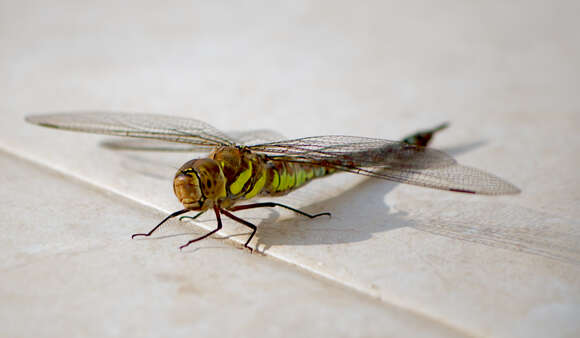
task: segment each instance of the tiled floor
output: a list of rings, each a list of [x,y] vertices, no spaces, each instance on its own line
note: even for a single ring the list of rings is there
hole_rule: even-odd
[[[180,235],[162,240],[131,241],[128,234],[139,230],[139,225],[156,223],[158,217],[146,208],[109,193],[2,152],[0,161],[5,179],[1,196],[5,222],[1,243],[4,253],[0,294],[3,305],[0,309],[3,337],[48,336],[163,336],[170,332],[178,336],[188,336],[199,331],[205,336],[223,337],[239,334],[249,335],[256,330],[265,335],[279,336],[286,332],[293,335],[380,336],[384,334],[422,336],[463,336],[459,331],[434,321],[345,288],[265,256],[251,255],[219,241],[209,240],[189,252],[177,252],[175,240],[181,241],[192,233],[174,224],[167,227]]]
[[[1,230],[0,336],[159,336],[163,335],[242,336],[478,336],[575,336],[580,330],[580,232],[579,117],[578,46],[575,2],[504,3],[500,6],[420,2],[410,5],[369,4],[365,7],[331,2],[303,3],[283,8],[268,4],[226,5],[184,4],[167,7],[139,3],[119,9],[113,2],[95,7],[64,1],[47,6],[40,2],[1,3],[0,34],[4,47],[0,56],[1,120],[0,130]],[[244,217],[260,226],[253,245],[265,254],[253,254],[237,249],[247,236],[246,230],[228,221],[220,235],[179,252],[176,247],[215,225],[208,215],[196,223],[170,222],[155,239],[130,240],[131,233],[145,231],[178,206],[170,188],[173,171],[194,154],[116,153],[97,146],[102,137],[41,129],[23,122],[26,113],[86,109],[157,112],[198,118],[225,130],[271,128],[293,137],[321,134],[352,134],[396,139],[414,130],[450,120],[452,126],[438,137],[433,145],[454,155],[461,163],[491,171],[523,189],[518,196],[486,197],[448,193],[341,174],[317,181],[279,201],[313,212],[332,211],[332,219],[306,220],[281,210],[242,211]]]

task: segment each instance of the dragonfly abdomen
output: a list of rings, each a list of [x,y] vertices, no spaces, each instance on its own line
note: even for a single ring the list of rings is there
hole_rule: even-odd
[[[264,155],[254,153],[246,149],[234,147],[217,148],[209,157],[216,160],[222,169],[227,182],[226,187],[227,195],[229,200],[250,199],[258,195],[282,195],[302,186],[313,179],[331,174],[336,171],[331,168],[309,164],[293,162],[283,158],[272,159]]]
[[[270,195],[282,195],[287,193],[304,185],[315,178],[326,176],[335,172],[335,170],[327,167],[286,161],[282,159],[280,160],[273,160],[269,159],[266,163],[267,182],[261,194]]]

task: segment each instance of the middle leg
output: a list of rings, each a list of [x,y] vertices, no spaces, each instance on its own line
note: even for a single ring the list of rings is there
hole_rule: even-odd
[[[255,208],[268,207],[274,207],[278,206],[292,211],[304,216],[308,217],[311,219],[321,216],[326,215],[330,217],[332,215],[328,212],[326,212],[315,214],[309,214],[305,212],[291,207],[286,205],[274,202],[264,202],[262,203],[258,203],[243,205],[235,206],[227,210],[231,211],[235,211]]]

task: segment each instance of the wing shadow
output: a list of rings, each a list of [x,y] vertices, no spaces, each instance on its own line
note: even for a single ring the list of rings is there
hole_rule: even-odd
[[[389,231],[405,227],[416,227],[417,223],[404,212],[391,212],[389,206],[384,203],[385,196],[396,187],[398,183],[366,177],[358,184],[335,197],[311,204],[303,210],[314,213],[328,211],[332,213],[332,219],[328,220],[325,216],[310,220],[298,216],[288,219],[277,221],[279,214],[273,211],[267,219],[262,219],[258,226],[257,241],[256,247],[262,247],[264,251],[275,245],[313,245],[358,242],[370,239],[374,233]],[[464,153],[483,146],[487,141],[479,141],[442,150],[454,156]],[[361,217],[361,215],[372,215],[372,217]],[[366,196],[362,202],[360,196]],[[340,222],[333,221],[338,218]]]
[[[310,220],[299,215],[279,220],[281,214],[276,208],[270,209],[266,217],[252,217],[251,211],[240,212],[239,216],[259,226],[254,246],[264,252],[275,246],[283,245],[302,246],[358,242],[368,240],[376,233],[409,227],[436,235],[508,250],[536,255],[580,266],[580,234],[563,233],[557,226],[547,223],[541,228],[529,226],[539,219],[553,219],[553,215],[541,215],[536,212],[533,220],[526,216],[533,215],[533,211],[513,210],[502,216],[490,220],[489,215],[483,215],[478,219],[439,217],[427,217],[404,211],[395,212],[384,202],[385,196],[399,184],[372,178],[364,178],[357,184],[334,197],[321,200],[300,209],[313,213],[327,211],[332,213],[331,220],[325,216]],[[172,172],[178,161],[156,158],[123,152],[124,160],[123,164],[129,171],[160,180],[167,180],[168,175],[159,175],[160,165]],[[474,150],[485,145],[487,141],[478,141],[442,150],[454,156]],[[248,232],[227,236],[230,237],[247,235]],[[324,184],[323,179],[310,184]],[[187,157],[204,156],[201,154],[192,154]],[[450,209],[462,206],[453,204]],[[561,222],[571,224],[569,219]],[[211,222],[211,217],[203,221]]]

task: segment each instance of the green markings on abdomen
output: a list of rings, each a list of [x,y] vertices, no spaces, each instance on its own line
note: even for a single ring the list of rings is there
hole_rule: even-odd
[[[306,183],[306,170],[302,169],[299,169],[296,173],[296,187],[298,187]]]
[[[232,179],[232,183],[228,184],[228,197],[235,200],[239,198],[250,199],[260,194],[273,194],[277,195],[284,194],[302,186],[315,178],[322,177],[334,173],[336,169],[320,165],[313,165],[305,163],[299,163],[282,160],[274,160],[255,156],[243,159],[237,175]]]
[[[280,176],[277,171],[273,168],[268,171],[270,172],[272,176],[272,180],[270,186],[273,187],[274,190],[277,190],[280,184]]]
[[[278,187],[277,186],[277,191],[285,191],[291,189],[295,186],[296,182],[296,175],[294,165],[291,163],[285,163],[282,167],[282,169],[279,173],[280,177],[280,183]]]
[[[334,169],[321,166],[315,166],[289,162],[271,162],[270,167],[267,171],[271,177],[269,185],[266,187],[266,191],[270,193],[283,193],[297,188],[305,184],[315,178],[325,176],[335,171]]]
[[[240,173],[233,183],[231,183],[229,189],[230,187],[230,192],[234,195],[236,195],[240,193],[245,185],[251,177],[252,175],[252,162],[248,160],[248,168]]]
[[[266,171],[265,169],[260,173],[260,177],[259,177],[250,191],[244,195],[244,198],[248,199],[252,198],[258,194],[264,187],[266,180]]]
[[[289,170],[287,173],[287,189],[290,189],[295,187],[296,179],[296,174],[295,170],[291,170],[291,173]]]
[[[283,168],[280,173],[279,171],[280,180],[279,184],[277,188],[277,191],[283,191],[287,189],[288,183],[288,177],[285,166]]]

